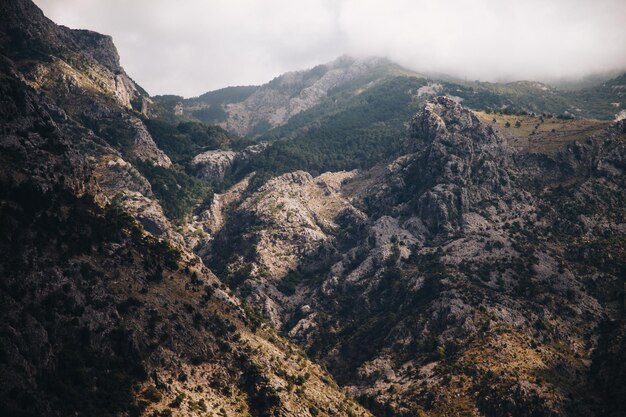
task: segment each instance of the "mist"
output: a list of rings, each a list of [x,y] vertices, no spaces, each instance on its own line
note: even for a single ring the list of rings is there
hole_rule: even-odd
[[[594,74],[626,69],[626,2],[622,0],[527,0],[523,1],[481,0],[468,1],[458,0],[431,1],[419,0],[302,0],[208,0],[34,0],[54,22],[74,28],[90,29],[113,36],[126,71],[151,94],[176,94],[188,97],[231,85],[261,84],[286,71],[308,68],[346,54],[358,57],[384,56],[412,70],[428,73],[443,73],[466,79],[487,81],[538,80],[571,80]]]

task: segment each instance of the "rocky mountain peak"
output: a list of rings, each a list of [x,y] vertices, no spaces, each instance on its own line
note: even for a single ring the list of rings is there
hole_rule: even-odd
[[[480,201],[486,201],[500,198],[511,191],[511,178],[509,174],[513,169],[510,159],[511,151],[504,140],[489,126],[480,121],[473,112],[463,107],[453,99],[446,97],[438,97],[424,105],[423,109],[414,116],[410,123],[409,132],[410,141],[409,150],[412,154],[403,182],[410,188],[415,197],[414,206],[427,227],[435,235],[442,234],[446,236],[455,233],[462,228],[470,208]]]
[[[116,74],[123,71],[120,65],[120,58],[116,48],[113,42],[113,38],[109,35],[105,35],[88,30],[71,30],[72,34],[77,43],[80,48],[90,54],[90,56]]]
[[[60,29],[52,22],[44,16],[41,10],[32,1],[16,0],[7,0],[0,3],[0,44],[4,53],[21,51],[25,48],[36,48],[41,45],[35,45],[35,41],[42,38],[53,39]],[[8,47],[2,47],[4,43]]]
[[[409,134],[413,140],[411,144],[412,152],[425,145],[435,142],[444,143],[448,145],[464,145],[473,147],[487,148],[494,145],[500,145],[504,142],[496,135],[490,127],[479,120],[473,112],[463,107],[454,99],[444,96],[440,96],[425,104],[424,108],[414,116],[410,123]]]
[[[64,26],[58,26],[44,15],[42,11],[31,1],[21,0],[5,0],[0,5],[0,37],[1,43],[6,45],[3,49],[10,54],[16,51],[28,51],[32,54],[36,53],[53,54],[73,52],[88,55],[100,64],[104,66],[115,74],[123,71],[119,62],[120,58],[111,36],[102,34],[88,30],[80,30],[70,29]]]
[[[37,89],[41,88],[59,93],[73,93],[77,90],[99,91],[104,99],[113,97],[118,104],[125,108],[132,108],[134,103],[138,112],[147,95],[124,71],[120,64],[119,55],[111,37],[87,30],[76,30],[57,25],[45,16],[41,10],[30,0],[9,0],[0,3],[0,50],[5,56],[18,62],[29,62],[29,65],[21,65],[20,71],[31,86]]]

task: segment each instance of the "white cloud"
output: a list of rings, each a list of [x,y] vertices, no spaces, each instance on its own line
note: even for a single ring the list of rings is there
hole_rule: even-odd
[[[113,35],[127,72],[153,94],[174,93],[188,96],[230,85],[262,83],[285,71],[304,68],[328,61],[342,54],[386,56],[414,70],[444,72],[455,76],[486,80],[513,79],[539,79],[582,76],[589,73],[626,68],[626,3],[622,0],[537,0],[514,1],[498,0],[310,0],[302,1],[280,0],[35,0],[48,16],[58,23],[77,28],[86,28]]]

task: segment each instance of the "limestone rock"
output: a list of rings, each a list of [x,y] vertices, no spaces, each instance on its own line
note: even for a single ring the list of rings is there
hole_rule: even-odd
[[[135,117],[130,116],[127,121],[134,127],[135,131],[134,145],[129,150],[132,155],[142,161],[146,161],[158,166],[169,168],[172,164],[170,158],[161,150],[157,146],[150,134],[141,120]]]
[[[384,66],[386,61],[378,58],[362,59],[354,59],[346,57],[342,57],[330,63],[316,67],[311,70],[286,73],[267,84],[262,86],[242,102],[226,104],[224,109],[228,115],[227,120],[219,124],[224,128],[239,135],[245,136],[253,132],[257,126],[264,124],[273,127],[282,125],[291,117],[316,105],[325,97],[332,88],[344,85],[378,67]]]
[[[249,146],[239,152],[224,150],[213,150],[201,153],[192,159],[191,164],[197,168],[197,176],[202,179],[209,182],[221,182],[227,175],[231,173],[237,163],[245,162],[255,155],[264,150],[269,145],[266,143],[260,143],[256,145]]]

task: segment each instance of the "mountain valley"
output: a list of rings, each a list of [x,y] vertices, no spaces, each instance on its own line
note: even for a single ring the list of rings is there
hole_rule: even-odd
[[[7,0],[0,4],[0,248],[1,335],[0,340],[0,415],[13,416],[433,416],[623,416],[626,408],[626,267],[626,99],[626,74],[567,92],[539,82],[485,83],[417,73],[383,58],[342,57],[309,70],[286,73],[261,86],[230,87],[187,99],[175,95],[151,96],[124,71],[111,37],[55,24],[30,0]]]

